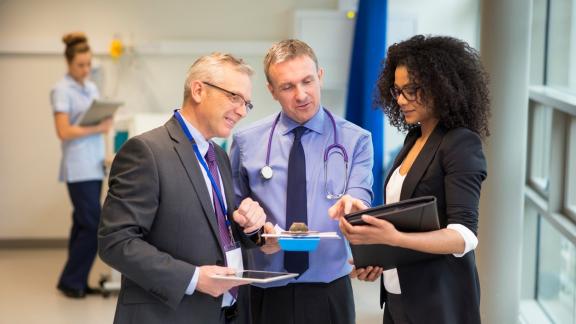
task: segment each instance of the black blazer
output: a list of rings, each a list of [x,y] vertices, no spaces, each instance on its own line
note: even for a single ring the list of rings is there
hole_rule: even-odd
[[[436,196],[441,228],[453,223],[462,224],[477,235],[478,215],[478,207],[482,182],[486,177],[486,163],[482,149],[481,139],[477,134],[466,128],[459,128],[448,130],[439,123],[431,135],[406,176],[402,187],[400,200],[429,195]],[[480,323],[480,286],[476,268],[474,250],[459,258],[449,255],[440,255],[433,259],[397,268],[402,294],[402,301],[408,317],[415,324],[428,323],[457,324]],[[408,133],[402,149],[398,155],[386,179],[385,187],[392,173],[402,162],[420,135],[420,128],[415,128]],[[381,306],[386,298],[386,292],[381,282]],[[385,323],[393,323],[386,308],[384,312]]]

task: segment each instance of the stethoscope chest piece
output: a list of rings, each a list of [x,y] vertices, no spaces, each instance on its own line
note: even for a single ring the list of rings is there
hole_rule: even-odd
[[[269,165],[265,165],[265,166],[261,168],[260,173],[262,177],[266,180],[270,180],[271,179],[273,175],[273,171],[271,167]]]

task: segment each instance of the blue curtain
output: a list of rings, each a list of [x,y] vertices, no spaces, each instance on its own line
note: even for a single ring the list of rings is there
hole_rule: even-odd
[[[359,5],[355,29],[352,56],[350,70],[347,102],[346,109],[346,119],[371,132],[374,146],[374,166],[373,170],[374,182],[373,186],[374,196],[373,206],[383,204],[383,160],[384,154],[383,150],[384,142],[383,115],[382,111],[374,108],[372,101],[377,78],[381,68],[381,63],[385,56],[386,44],[387,0],[359,0]]]

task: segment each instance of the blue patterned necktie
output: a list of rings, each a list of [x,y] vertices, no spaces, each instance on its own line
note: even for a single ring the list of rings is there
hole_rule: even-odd
[[[306,180],[306,168],[305,155],[301,140],[302,135],[306,132],[306,127],[300,126],[293,129],[294,137],[294,141],[289,155],[287,179],[287,194],[286,217],[286,224],[287,230],[295,222],[308,223],[307,218],[307,203]],[[289,272],[302,274],[308,269],[309,261],[309,252],[293,252],[285,251],[284,260],[285,269]]]
[[[223,252],[228,251],[232,245],[232,238],[230,237],[230,233],[226,224],[226,219],[224,213],[220,204],[218,200],[216,192],[214,188],[212,188],[213,203],[218,225],[220,238],[221,243]],[[208,166],[210,173],[216,184],[220,192],[223,192],[220,186],[218,170],[215,151],[212,143],[210,143],[209,148],[205,156]],[[238,289],[237,287],[232,287],[229,291],[234,298],[237,299]]]

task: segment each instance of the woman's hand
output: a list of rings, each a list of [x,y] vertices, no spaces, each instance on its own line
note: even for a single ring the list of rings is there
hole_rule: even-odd
[[[368,225],[360,225],[352,226],[344,217],[340,217],[339,226],[343,234],[351,244],[359,245],[360,244],[385,244],[393,246],[397,246],[403,234],[403,233],[397,230],[390,222],[367,215],[362,215],[362,220]]]
[[[112,128],[113,124],[113,119],[112,117],[104,119],[101,123],[93,126],[79,126],[71,124],[70,122],[68,113],[57,112],[54,115],[57,134],[60,140],[65,141],[71,140],[99,133],[106,133]]]
[[[97,126],[99,132],[104,134],[109,132],[113,125],[113,119],[112,117],[108,117],[108,118],[103,119]]]
[[[333,206],[329,208],[328,212],[329,216],[333,219],[338,220],[347,214],[361,210],[369,208],[360,200],[353,197],[349,195],[345,195],[339,199]]]

